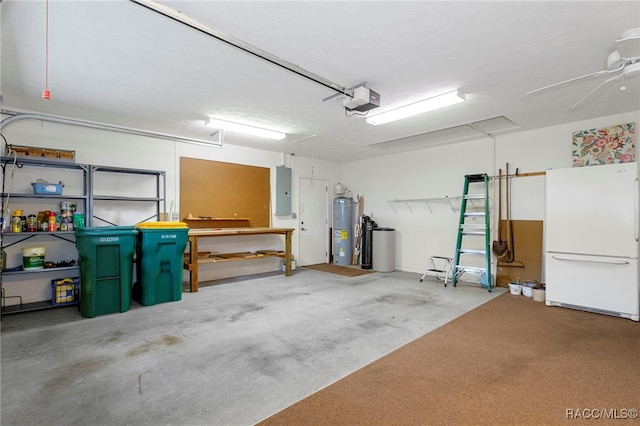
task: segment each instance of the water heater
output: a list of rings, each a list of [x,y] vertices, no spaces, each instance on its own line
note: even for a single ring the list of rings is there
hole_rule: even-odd
[[[345,197],[336,197],[333,201],[333,234],[332,245],[333,263],[339,265],[351,265],[353,249],[353,237],[352,214],[351,209],[352,203],[350,199]]]

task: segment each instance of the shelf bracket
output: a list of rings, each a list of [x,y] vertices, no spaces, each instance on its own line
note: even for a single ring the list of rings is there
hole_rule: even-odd
[[[50,233],[51,236],[68,242],[75,244],[75,240],[72,240],[59,235],[53,234],[55,233]]]
[[[93,218],[106,223],[113,226],[117,226],[118,225],[114,223],[100,217],[94,215]]]
[[[10,244],[4,245],[1,247],[2,249],[10,247],[16,244],[18,244],[29,239],[34,237],[34,236],[38,234],[31,234],[21,239]]]
[[[447,200],[452,210],[452,212],[456,213],[455,212],[455,207],[451,201],[451,198],[449,196],[445,196],[445,197]]]
[[[411,213],[411,214],[415,214],[414,213],[410,206],[408,201],[405,201],[405,204]]]

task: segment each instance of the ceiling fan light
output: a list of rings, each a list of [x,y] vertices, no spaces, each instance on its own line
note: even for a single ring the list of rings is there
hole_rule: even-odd
[[[465,101],[465,95],[461,92],[457,90],[426,99],[366,118],[367,123],[375,126],[388,123],[420,114],[442,108]]]
[[[281,140],[285,138],[287,134],[280,132],[271,130],[224,120],[211,117],[205,121],[205,125],[214,128],[228,131],[266,138],[276,140]]]

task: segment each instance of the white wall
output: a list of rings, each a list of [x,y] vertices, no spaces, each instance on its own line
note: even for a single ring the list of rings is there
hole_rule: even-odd
[[[174,210],[179,208],[180,170],[180,157],[188,157],[271,168],[272,212],[275,212],[275,167],[282,165],[292,168],[292,207],[294,213],[297,206],[297,185],[300,176],[313,176],[335,182],[340,179],[340,165],[335,163],[228,145],[217,148],[70,125],[32,120],[24,120],[11,123],[3,128],[3,134],[9,144],[72,150],[76,152],[76,163],[166,171],[166,207],[169,211],[173,201]],[[208,280],[231,276],[279,270],[281,260],[274,258],[243,262],[230,262],[223,267],[201,265],[200,280]],[[47,283],[35,285],[43,279],[31,280],[22,275],[18,280],[13,278],[2,284],[8,294],[22,294],[25,303],[44,300],[50,292]],[[242,238],[243,250],[283,248],[283,238],[275,236],[256,236]],[[131,205],[122,204],[122,209],[132,209],[125,212],[118,207],[111,214],[118,225],[134,225],[144,216]],[[294,257],[298,257],[298,221],[290,216],[271,216],[272,227],[294,227],[293,249]],[[48,240],[43,245],[47,246],[47,260],[66,260],[69,256],[65,257],[65,243]],[[100,188],[117,185],[117,190],[124,195],[139,196],[114,176],[100,183]],[[214,243],[212,238],[208,246],[204,245],[203,250],[225,251],[228,244],[234,251],[240,251],[240,246],[230,241],[222,241]],[[17,245],[7,250],[8,267],[18,266],[21,262],[21,255]],[[17,198],[11,201],[11,209],[23,208]],[[74,181],[68,177],[69,187],[65,187],[63,194],[73,189]],[[57,181],[57,175],[49,171],[46,180]],[[0,149],[4,156],[6,149],[4,139]],[[22,193],[31,190],[27,182],[24,186]],[[206,181],[203,181],[202,194],[207,192]],[[15,300],[8,300],[6,304],[11,305]],[[181,212],[181,218],[189,212]],[[8,281],[14,281],[19,284],[13,285]],[[55,203],[48,208],[57,208]],[[105,223],[95,223],[97,227]]]
[[[397,204],[390,205],[389,201],[395,199],[433,198],[462,195],[465,174],[484,173],[497,176],[499,168],[505,169],[505,164],[509,162],[510,172],[522,173],[544,171],[551,168],[571,167],[571,152],[572,132],[630,122],[640,125],[640,110],[632,113],[621,114],[568,124],[496,137],[495,142],[489,138],[366,160],[351,162],[343,165],[342,182],[355,193],[365,196],[365,213],[371,215],[378,225],[396,229],[396,269],[423,274],[430,256],[435,255],[454,257],[459,211],[454,213],[447,202],[430,202],[432,213],[424,203]],[[545,176],[512,178],[512,220],[544,220],[545,200]],[[490,187],[490,198],[497,199],[497,188]],[[496,229],[497,216],[492,221],[492,232]],[[640,144],[636,137],[636,151]],[[492,211],[497,211],[497,205]]]
[[[571,166],[571,135],[575,131],[628,122],[640,123],[640,111],[557,126],[491,138],[342,164],[226,145],[221,149],[67,125],[30,120],[17,122],[5,127],[3,133],[10,144],[56,148],[76,151],[76,162],[112,166],[164,170],[167,177],[167,210],[173,200],[175,206],[179,206],[179,160],[181,156],[267,167],[273,169],[271,187],[275,189],[275,167],[282,165],[292,168],[292,207],[295,214],[298,204],[298,184],[300,176],[327,179],[331,188],[340,181],[355,195],[363,195],[365,199],[364,212],[372,217],[378,225],[395,228],[397,237],[396,254],[396,269],[422,274],[431,255],[453,256],[459,215],[445,202],[430,202],[431,212],[425,203],[402,204],[391,205],[389,201],[395,199],[432,198],[461,195],[464,175],[476,173],[494,174],[509,161],[511,173],[517,169],[521,173]],[[523,177],[512,180],[512,219],[544,220],[544,177]],[[273,263],[256,262],[254,270],[243,265],[242,270],[230,266],[225,274],[252,273],[277,269],[279,265],[275,258]],[[298,228],[297,218],[272,216],[272,226]],[[25,302],[42,300],[48,286],[42,286],[26,297]],[[248,239],[247,247],[264,248],[265,241]],[[213,269],[202,271],[202,279],[220,278]],[[298,233],[294,231],[293,248],[294,256],[298,257]],[[492,198],[496,198],[496,191],[492,188]],[[7,293],[18,290],[8,288]],[[495,231],[495,217],[492,226]]]

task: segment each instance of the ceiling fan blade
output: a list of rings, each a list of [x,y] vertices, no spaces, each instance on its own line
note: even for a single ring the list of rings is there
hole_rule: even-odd
[[[595,77],[601,75],[614,71],[617,71],[618,69],[614,70],[604,70],[576,77],[563,81],[546,86],[533,90],[526,94],[529,95],[541,91],[545,90],[561,85],[575,81],[591,77]]]
[[[616,48],[620,53],[622,57],[627,59],[636,58],[640,57],[640,28],[628,32],[630,34],[623,34],[622,38],[615,41]]]
[[[601,83],[589,92],[582,98],[572,106],[571,107],[570,109],[573,109],[582,102],[604,85],[610,82],[620,78],[624,75],[622,73],[618,75],[610,78]]]
[[[638,72],[640,72],[640,61],[633,64],[629,65],[627,65],[624,69],[624,75],[626,76],[630,76]]]

